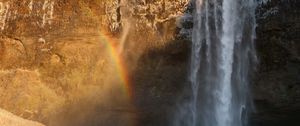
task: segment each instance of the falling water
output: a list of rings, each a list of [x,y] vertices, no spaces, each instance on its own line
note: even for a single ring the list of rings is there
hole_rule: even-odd
[[[121,54],[124,50],[124,47],[126,43],[126,40],[128,36],[131,26],[130,20],[128,19],[132,18],[130,16],[130,11],[129,7],[128,0],[119,0],[120,12],[120,13],[122,20],[123,24],[122,22],[123,29],[122,34],[120,39],[120,43],[119,47],[118,52],[119,53]]]
[[[248,89],[249,77],[256,59],[256,56],[253,41],[255,37],[255,14],[256,0],[194,0],[194,25],[192,37],[192,50],[190,81],[192,92],[190,100],[182,105],[179,115],[175,121],[177,126],[245,126],[247,123],[247,117],[248,113],[251,108],[251,102]]]

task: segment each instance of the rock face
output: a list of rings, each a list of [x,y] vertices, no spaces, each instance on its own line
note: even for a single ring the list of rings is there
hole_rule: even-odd
[[[64,126],[86,124],[84,125],[108,124],[125,126],[117,120],[133,119],[138,121],[125,122],[129,124],[135,123],[145,126],[160,125],[166,126],[172,118],[172,113],[176,107],[176,103],[185,89],[189,64],[191,30],[193,26],[192,9],[191,1],[187,0],[58,0],[6,0],[0,2],[0,70],[0,101],[6,101],[0,103],[0,107],[5,109],[25,118],[39,121],[54,126],[64,124]],[[300,71],[299,18],[299,0],[265,0],[257,7],[257,38],[256,43],[259,61],[252,88],[253,96],[257,111],[253,118],[255,124],[276,125],[270,123],[282,119],[283,122],[289,119],[288,115],[299,115],[300,97]],[[111,58],[110,44],[116,46],[124,60],[134,93],[131,103],[112,94],[118,91],[120,87],[112,89],[108,86],[116,83],[113,75],[119,74],[114,69],[114,62]],[[107,118],[114,117],[120,110],[123,115],[110,122],[105,122]],[[104,117],[100,113],[104,111],[112,114]],[[133,105],[140,113],[133,111]],[[13,92],[19,92],[23,94],[19,96]],[[112,105],[117,109],[106,108]],[[87,109],[80,110],[78,106]]]
[[[41,81],[40,76],[40,72],[36,71],[25,70],[19,69],[14,70],[0,71],[0,80],[1,78],[0,84],[1,88],[0,89],[1,93],[0,94],[1,108],[5,109],[10,110],[16,114],[28,119],[33,119],[37,117],[37,115],[44,115],[47,113],[51,113],[51,107],[53,107],[60,102],[62,102],[54,91],[50,89]]]
[[[300,92],[299,78],[300,74],[299,51],[299,38],[297,34],[299,34],[299,1],[293,0],[288,1],[280,0],[268,0],[259,2],[257,9],[257,35],[256,44],[258,59],[257,69],[252,82],[252,91],[255,107],[255,111],[251,119],[251,124],[261,126],[288,125],[299,125],[299,121],[296,119],[300,117]],[[187,72],[186,68],[179,70],[181,64],[186,64],[182,66],[187,68],[189,59],[182,59],[178,62],[167,58],[172,57],[178,57],[174,59],[179,59],[183,55],[189,55],[189,45],[186,46],[182,46],[180,52],[173,54],[169,52],[166,56],[160,49],[150,51],[149,53],[143,56],[150,60],[141,60],[142,64],[139,67],[147,67],[138,72],[142,74],[144,70],[152,72],[144,72],[150,74],[137,76],[138,84],[147,86],[137,89],[145,89],[140,91],[144,100],[139,103],[145,111],[160,107],[159,112],[149,112],[141,124],[158,125],[168,125],[162,120],[169,120],[167,119],[157,119],[156,116],[163,115],[169,111],[169,106],[174,106],[174,93],[183,92],[182,88],[186,81]],[[185,38],[189,39],[189,35],[192,27],[192,18],[189,13],[191,9],[187,8],[185,15],[181,17],[182,23],[178,25],[179,31],[176,40],[186,44]],[[170,44],[163,50],[168,50],[169,47],[176,51],[176,47]],[[146,81],[147,79],[159,81],[159,82]],[[168,92],[173,92],[172,96],[168,96]],[[149,103],[145,101],[159,101]],[[148,95],[149,99],[144,98]],[[160,84],[164,84],[164,86],[160,86]],[[170,68],[167,70],[163,69]],[[153,66],[152,68],[148,66]],[[173,71],[177,69],[178,71]],[[169,75],[173,77],[168,77]],[[150,88],[151,90],[146,90]]]
[[[272,0],[260,5],[257,10],[257,38],[256,42],[259,62],[256,76],[253,83],[253,94],[257,109],[258,115],[266,115],[259,118],[261,118],[269,121],[260,125],[294,125],[299,125],[299,121],[295,120],[300,114],[300,78],[299,80],[300,72],[300,45],[299,41],[300,39],[299,35],[300,28],[299,19],[300,9],[299,11],[300,2],[296,0],[285,1],[283,0]],[[280,123],[281,119],[283,123]],[[289,124],[285,123],[289,121]]]
[[[275,104],[277,106],[282,106],[286,105],[290,103],[300,103],[299,98],[300,94],[300,88],[299,71],[300,66],[299,62],[300,54],[300,42],[299,44],[300,37],[296,34],[299,34],[300,26],[299,21],[299,17],[300,11],[298,7],[300,4],[298,1],[278,1],[274,0],[266,4],[262,4],[257,11],[257,21],[258,25],[257,30],[257,48],[258,54],[260,61],[258,71],[258,77],[255,86],[259,86],[261,90],[254,94],[258,94],[261,99],[267,99],[271,104]]]
[[[134,121],[121,121],[124,120],[131,120],[135,114],[128,103],[118,96],[114,96],[118,89],[110,89],[114,78],[110,75],[116,75],[111,57],[110,43],[123,38],[127,41],[134,41],[125,45],[124,55],[129,58],[128,63],[136,64],[140,56],[150,49],[156,47],[161,47],[173,37],[173,32],[176,27],[176,17],[184,12],[184,7],[187,1],[178,0],[174,1],[170,0],[163,1],[126,1],[108,0],[104,1],[94,0],[67,0],[63,1],[59,0],[7,0],[0,2],[0,68],[2,69],[0,77],[0,97],[1,101],[0,106],[24,118],[36,120],[54,126],[107,124],[124,126],[134,123]],[[129,67],[129,72],[134,71],[135,64]],[[127,40],[124,32],[128,28],[129,34]],[[127,22],[131,22],[136,25],[128,26]],[[115,113],[121,114],[122,113],[120,117],[114,117]],[[106,115],[98,114],[105,111]],[[87,107],[83,111],[80,107]],[[106,118],[117,118],[108,120]],[[112,109],[109,107],[116,106]],[[112,92],[114,94],[106,94]],[[18,92],[21,94],[14,94]]]
[[[1,109],[0,110],[0,125],[3,126],[45,126],[39,123],[23,119],[17,116],[13,115],[13,114]]]
[[[117,38],[118,34],[116,32],[114,41],[113,34],[109,33],[112,21],[110,20],[111,16],[106,10],[109,6],[113,5],[113,1],[83,0],[78,1],[70,0],[25,0],[23,1],[15,0],[0,1],[0,102],[0,107],[24,118],[38,121],[51,126],[65,126],[98,125],[102,124],[111,125],[121,125],[125,126],[134,123],[131,119],[135,113],[127,99],[121,96],[114,96],[115,92],[123,92],[120,86],[116,84],[115,77],[110,75],[118,75],[114,65],[115,59],[111,58],[111,50],[113,43]],[[105,111],[106,115],[98,114]],[[114,117],[115,113],[121,116]],[[108,121],[107,118],[115,118]],[[113,109],[109,107],[115,105]]]

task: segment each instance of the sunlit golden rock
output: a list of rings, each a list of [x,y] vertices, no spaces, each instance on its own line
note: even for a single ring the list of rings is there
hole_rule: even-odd
[[[39,123],[28,120],[26,120],[22,118],[12,114],[13,113],[8,112],[4,110],[0,109],[0,125],[3,126],[45,126]]]

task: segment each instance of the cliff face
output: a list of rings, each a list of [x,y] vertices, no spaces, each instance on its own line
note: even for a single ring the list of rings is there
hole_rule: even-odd
[[[260,90],[256,90],[255,94],[257,95],[258,99],[263,99],[268,100],[272,104],[278,106],[284,106],[290,103],[297,103],[299,106],[299,93],[300,89],[299,70],[300,46],[299,39],[299,15],[300,11],[298,7],[300,3],[296,1],[274,1],[258,6],[260,7],[257,11],[257,42],[256,40],[258,56],[260,60],[258,70],[258,74],[255,84]]]
[[[156,49],[160,49],[165,56],[173,54],[171,58],[176,62],[181,60],[176,58],[176,54],[180,53],[182,43],[178,41],[179,45],[174,44],[175,50],[171,48],[164,50],[175,39],[177,17],[181,15],[185,11],[185,7],[188,1],[177,0],[153,1],[126,1],[108,0],[104,1],[100,0],[81,0],[77,1],[71,0],[6,0],[0,2],[0,66],[1,70],[0,75],[0,107],[27,119],[36,120],[49,125],[79,126],[84,125],[131,125],[135,123],[136,115],[134,103],[126,98],[126,94],[122,94],[123,85],[119,84],[116,77],[119,73],[116,62],[113,56],[121,50],[125,63],[130,64],[127,71],[133,82],[138,81],[137,86],[151,78],[147,78],[147,74],[142,77],[146,80],[132,78],[147,67],[152,68],[155,64],[151,65],[147,64],[137,67],[141,64],[140,60],[153,50],[151,55],[155,57],[161,54],[156,53]],[[176,63],[181,65],[176,71],[180,74],[184,74],[186,64]],[[183,63],[187,61],[187,55],[182,55]],[[162,70],[162,72],[172,70],[173,66]],[[161,79],[159,83],[164,83],[165,79]],[[144,84],[140,87],[136,86],[136,88],[144,88]],[[169,78],[172,78],[171,73],[168,74]],[[146,58],[151,62],[157,62]],[[167,64],[163,62],[163,67]],[[150,81],[148,85],[154,83]],[[160,60],[164,62],[165,58]]]
[[[112,91],[112,85],[110,74],[115,74],[113,63],[109,56],[109,52],[107,47],[107,42],[102,38],[109,29],[111,15],[106,14],[105,7],[114,3],[110,1],[79,1],[69,0],[65,1],[59,0],[7,0],[0,2],[0,68],[1,68],[0,75],[0,107],[27,119],[36,120],[49,125],[80,125],[83,123],[94,123],[93,119],[102,117],[95,116],[97,112],[107,111],[106,118],[113,116],[113,112],[108,108],[102,106],[108,106],[115,103],[124,98],[117,99],[110,95],[108,91]],[[130,109],[130,105],[124,102],[125,109]],[[97,123],[104,123],[105,117]],[[106,123],[113,125],[114,120]],[[81,107],[87,109],[77,111]],[[126,121],[122,123],[126,126]],[[96,112],[94,108],[99,109]],[[83,120],[82,116],[86,116]],[[81,121],[86,120],[86,122]]]
[[[105,0],[2,0],[0,4],[0,69],[0,102],[0,107],[10,111],[25,118],[41,121],[45,123],[55,125],[107,124],[114,125],[129,124],[133,122],[117,123],[121,120],[137,120],[138,125],[167,125],[177,101],[186,84],[189,64],[191,30],[193,26],[191,13],[192,7],[189,0]],[[257,108],[257,114],[254,114],[254,122],[259,124],[285,118],[279,115],[291,115],[290,112],[299,113],[298,109],[300,105],[300,69],[299,20],[299,2],[295,0],[284,1],[280,0],[269,0],[259,5],[257,9],[257,37],[256,42],[259,61],[252,86],[253,98]],[[133,102],[124,102],[124,98],[114,94],[119,91],[119,86],[112,75],[117,75],[114,64],[110,57],[110,51],[107,47],[107,42],[115,44],[124,60],[134,93]],[[121,117],[116,117],[110,122],[105,122],[106,118],[113,118],[116,113],[121,111]],[[138,109],[141,113],[136,117],[136,112],[132,112],[132,108]],[[106,107],[116,104],[115,108],[122,109],[112,110]],[[99,115],[102,111],[108,113],[106,117]],[[79,111],[78,106],[85,109]],[[67,118],[62,120],[59,115]],[[13,93],[19,91],[21,95]],[[110,85],[115,85],[113,89]]]
[[[251,124],[262,126],[268,125],[272,126],[289,125],[298,125],[299,111],[300,100],[299,69],[299,38],[297,34],[299,34],[299,2],[295,0],[286,1],[282,0],[268,0],[264,1],[260,1],[256,11],[257,21],[257,30],[256,43],[258,62],[251,86],[255,107],[255,111],[251,119]],[[188,69],[188,65],[189,59],[182,59],[176,62],[167,58],[174,57],[179,57],[189,55],[189,43],[190,42],[183,39],[187,38],[188,40],[192,27],[192,18],[190,15],[191,6],[180,19],[182,23],[178,27],[177,37],[176,39],[187,45],[180,48],[181,51],[175,54],[170,53],[166,55],[159,48],[155,54],[157,53],[161,56],[145,56],[153,62],[147,64],[154,64],[158,62],[162,62],[157,70],[150,69],[152,74],[148,74],[146,78],[152,77],[152,80],[162,81],[163,79],[164,86],[157,86],[162,83],[160,82],[149,84],[152,85],[153,90],[158,90],[157,95],[153,95],[152,98],[160,102],[154,103],[146,103],[142,106],[151,106],[148,109],[152,107],[155,108],[156,104],[166,103],[166,107],[162,106],[162,111],[169,111],[167,106],[174,104],[174,96],[168,96],[168,89],[173,90],[170,92],[183,92],[182,85],[186,81],[187,71],[178,72],[172,71],[174,79],[172,77],[168,77],[170,71],[178,69],[181,64],[183,63],[179,61],[185,61],[184,64],[185,70]],[[156,124],[164,125],[155,117],[166,112],[162,112],[160,113],[152,113],[152,116],[145,117],[145,122],[150,123],[156,122]],[[173,69],[163,72],[160,72],[164,69],[173,66]],[[174,50],[177,48],[171,44],[168,47]],[[168,65],[167,61],[172,61],[172,63]],[[151,96],[151,91],[147,94]],[[146,66],[144,62],[142,66]],[[142,93],[146,93],[145,89]],[[161,59],[167,59],[162,61]]]
[[[300,78],[299,80],[300,72],[300,49],[299,36],[300,26],[299,22],[300,18],[299,16],[300,12],[299,8],[300,2],[295,0],[288,1],[278,0],[270,0],[270,1],[260,5],[257,10],[257,38],[256,42],[259,61],[256,76],[253,83],[253,93],[258,113],[258,115],[265,115],[260,117],[269,121],[268,125],[293,125],[298,124],[296,118],[299,118],[300,94]],[[281,121],[285,123],[280,123]]]

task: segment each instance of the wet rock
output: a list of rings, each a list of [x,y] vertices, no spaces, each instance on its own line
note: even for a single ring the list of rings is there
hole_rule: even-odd
[[[299,80],[300,72],[300,64],[297,59],[300,55],[299,35],[294,35],[299,33],[300,27],[299,23],[300,17],[299,19],[300,9],[299,11],[300,2],[296,0],[291,0],[287,1],[281,0],[268,0],[270,1],[258,6],[257,13],[257,35],[256,44],[259,61],[256,75],[252,87],[254,98],[254,102],[257,108],[256,113],[254,116],[255,122],[258,122],[257,126],[264,125],[262,126],[269,125],[299,125],[299,121],[295,117],[299,118],[300,96],[300,78]]]
[[[295,15],[300,15],[300,11],[298,7],[300,4],[299,2],[294,0],[288,1],[273,0],[265,4],[258,7],[257,14],[257,21],[258,25],[257,30],[257,38],[256,42],[257,46],[258,56],[260,60],[258,67],[258,74],[257,79],[254,86],[254,92],[255,98],[260,99],[264,99],[272,104],[276,106],[289,106],[300,105],[299,102],[300,95],[298,91],[300,88],[299,71],[300,65],[296,58],[300,56],[299,50],[300,45],[298,42],[300,38],[293,35],[300,30],[299,23],[300,18]],[[265,13],[267,13],[273,8],[277,8],[276,13],[273,13],[265,17]],[[285,17],[284,19],[281,17]]]
[[[137,94],[137,106],[141,108],[146,116],[141,116],[143,122],[155,125],[159,123],[164,124],[167,118],[159,118],[164,113],[172,111],[170,106],[174,106],[177,97],[186,85],[189,62],[190,40],[193,26],[192,7],[189,0],[76,0],[8,0],[0,2],[0,68],[5,69],[0,76],[0,99],[6,98],[7,103],[1,102],[1,107],[12,105],[8,110],[17,113],[24,113],[23,117],[30,118],[30,113],[40,109],[36,106],[32,107],[26,100],[37,99],[36,104],[48,106],[42,100],[48,98],[52,101],[53,96],[71,97],[72,93],[76,94],[77,88],[93,85],[103,85],[105,79],[115,74],[105,75],[107,69],[112,69],[108,54],[105,49],[108,42],[119,43],[118,38],[124,38],[124,56],[130,64],[129,72],[132,77]],[[263,118],[272,115],[271,111],[264,111],[271,106],[288,113],[287,111],[293,111],[300,106],[300,82],[299,78],[300,74],[299,15],[299,0],[264,0],[263,4],[260,4],[257,10],[257,39],[256,43],[259,60],[256,77],[253,82],[252,90],[258,111],[257,118]],[[21,98],[22,104],[15,105],[21,99],[16,99],[13,92],[20,92],[27,95]],[[109,33],[103,39],[99,34]],[[35,120],[39,120],[42,114],[38,114]],[[25,111],[26,106],[33,110]],[[37,68],[39,72],[32,71]],[[124,33],[128,27],[128,33]],[[21,110],[16,110],[18,106]],[[286,110],[285,108],[295,108]]]

